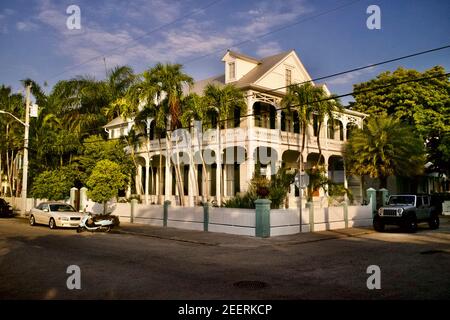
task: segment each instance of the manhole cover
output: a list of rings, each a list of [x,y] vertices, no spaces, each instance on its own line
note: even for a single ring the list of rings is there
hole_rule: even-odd
[[[260,281],[240,281],[236,282],[232,285],[234,286],[241,289],[249,289],[253,290],[262,289],[268,287],[268,284],[264,282]]]
[[[430,254],[445,253],[447,252],[440,250],[428,250],[426,251],[421,251],[420,254],[428,255]]]

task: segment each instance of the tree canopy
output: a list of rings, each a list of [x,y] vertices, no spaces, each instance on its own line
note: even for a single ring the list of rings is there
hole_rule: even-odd
[[[374,79],[366,82],[354,85],[354,93],[355,103],[351,104],[352,109],[376,116],[384,114],[391,116],[413,126],[418,133],[422,136],[426,145],[427,160],[433,164],[431,169],[450,174],[450,82],[444,68],[440,66],[436,66],[424,72],[400,68],[393,72],[383,72]],[[411,80],[434,77],[434,78],[417,81],[412,81],[371,91],[370,89]],[[364,90],[368,91],[356,93]]]
[[[373,178],[380,178],[380,188],[387,188],[387,178],[392,175],[409,176],[414,176],[419,174],[423,171],[424,165],[424,152],[423,141],[410,125],[403,124],[398,120],[386,115],[372,116],[363,129],[355,129],[352,133],[352,135],[345,146],[344,154],[346,167],[349,174],[360,175],[368,175]]]
[[[96,165],[87,181],[88,193],[89,197],[96,202],[105,203],[112,198],[117,197],[118,191],[126,186],[127,176],[123,174],[120,165],[109,160],[101,160]]]

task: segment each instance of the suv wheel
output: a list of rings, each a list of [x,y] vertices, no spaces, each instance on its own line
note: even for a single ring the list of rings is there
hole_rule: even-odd
[[[404,224],[404,228],[407,232],[411,233],[415,233],[417,230],[417,222],[416,217],[412,216],[406,218]]]
[[[429,227],[434,230],[434,229],[438,229],[440,224],[439,216],[437,214],[433,214],[435,215],[432,215],[429,221]]]
[[[375,231],[379,232],[383,232],[385,228],[385,225],[381,218],[379,216],[375,216],[374,220],[373,221],[373,227]]]

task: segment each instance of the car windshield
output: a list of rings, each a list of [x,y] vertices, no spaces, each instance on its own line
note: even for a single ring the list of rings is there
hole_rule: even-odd
[[[50,207],[50,211],[55,212],[75,212],[75,210],[72,206],[65,204],[51,204]]]
[[[409,205],[413,206],[415,201],[415,197],[413,196],[390,196],[388,204],[391,205]]]

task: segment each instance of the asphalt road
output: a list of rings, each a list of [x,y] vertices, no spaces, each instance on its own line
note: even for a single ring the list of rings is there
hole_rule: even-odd
[[[0,219],[0,299],[450,299],[450,224],[448,220],[444,220],[439,230],[432,231],[423,226],[417,234],[404,234],[394,229],[386,233],[370,233],[356,236],[316,241],[301,241],[307,236],[298,235],[277,239],[252,240],[247,237],[231,236],[232,241],[225,244],[218,242],[213,245],[169,239],[123,234],[84,233],[78,234],[73,230],[51,230],[44,226],[31,227],[22,219]],[[81,270],[81,290],[69,290],[65,283],[69,276],[66,272],[68,265],[78,265]],[[379,265],[381,272],[381,290],[368,290],[366,283],[369,276],[366,272],[369,265]],[[242,286],[237,285],[241,281],[258,281]],[[215,233],[210,233],[206,236],[214,239]]]

